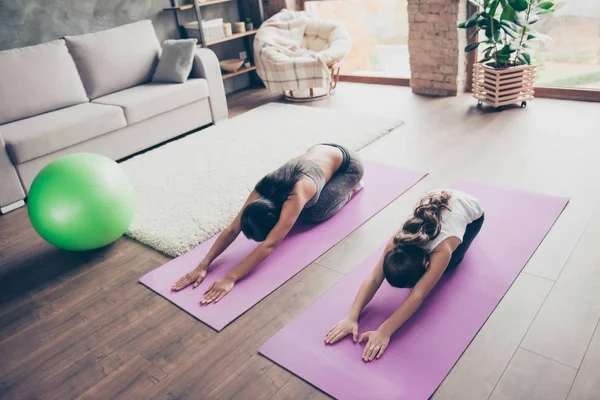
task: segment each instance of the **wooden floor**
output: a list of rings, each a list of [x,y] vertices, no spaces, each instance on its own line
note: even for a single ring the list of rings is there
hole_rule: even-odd
[[[600,211],[600,108],[598,104],[536,99],[525,109],[513,108],[499,113],[475,108],[475,100],[466,95],[458,98],[432,99],[412,95],[408,88],[342,83],[335,97],[309,105],[402,117],[407,124],[362,151],[363,156],[430,172],[428,177],[220,333],[218,334],[136,282],[140,276],[167,261],[165,256],[125,237],[105,249],[84,253],[71,253],[55,249],[39,238],[30,226],[25,208],[0,217],[0,399],[25,399],[118,398],[129,399],[324,399],[329,397],[256,353],[266,340],[302,312],[395,231],[424,190],[451,185],[455,180],[464,178],[570,197],[571,201],[553,229],[434,396],[435,399],[600,399]],[[237,93],[229,101],[232,116],[277,98],[259,91]]]

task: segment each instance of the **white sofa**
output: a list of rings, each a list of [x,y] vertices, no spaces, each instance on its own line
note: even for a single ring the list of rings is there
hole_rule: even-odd
[[[70,37],[34,46],[0,52],[0,212],[5,212],[22,205],[34,177],[48,163],[65,155],[78,152],[94,152],[118,160],[182,134],[226,118],[228,114],[225,93],[218,60],[210,49],[196,49],[192,73],[184,84],[156,84],[150,82],[160,55],[161,47],[151,22],[146,20],[102,32]]]

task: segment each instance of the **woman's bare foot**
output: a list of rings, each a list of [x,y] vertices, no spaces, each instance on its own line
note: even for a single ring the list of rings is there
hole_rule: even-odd
[[[364,184],[362,180],[351,190],[353,191],[353,195],[355,195],[359,192],[364,188]]]

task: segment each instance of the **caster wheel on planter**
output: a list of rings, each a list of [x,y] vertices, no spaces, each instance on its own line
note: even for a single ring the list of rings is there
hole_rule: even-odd
[[[482,108],[483,104],[483,103],[482,101],[478,101],[477,106],[477,108]]]
[[[527,106],[527,102],[526,101],[522,101],[524,102],[521,102],[521,108],[525,108]]]

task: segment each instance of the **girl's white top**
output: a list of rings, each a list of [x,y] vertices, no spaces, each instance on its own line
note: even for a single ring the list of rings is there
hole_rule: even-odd
[[[449,206],[450,210],[443,210],[441,214],[441,230],[438,236],[429,243],[426,247],[429,252],[432,252],[441,242],[450,237],[456,237],[462,241],[466,230],[467,225],[481,217],[484,213],[483,208],[479,200],[468,194],[457,190],[447,189],[439,189],[429,193],[440,193],[444,191],[450,194]]]

